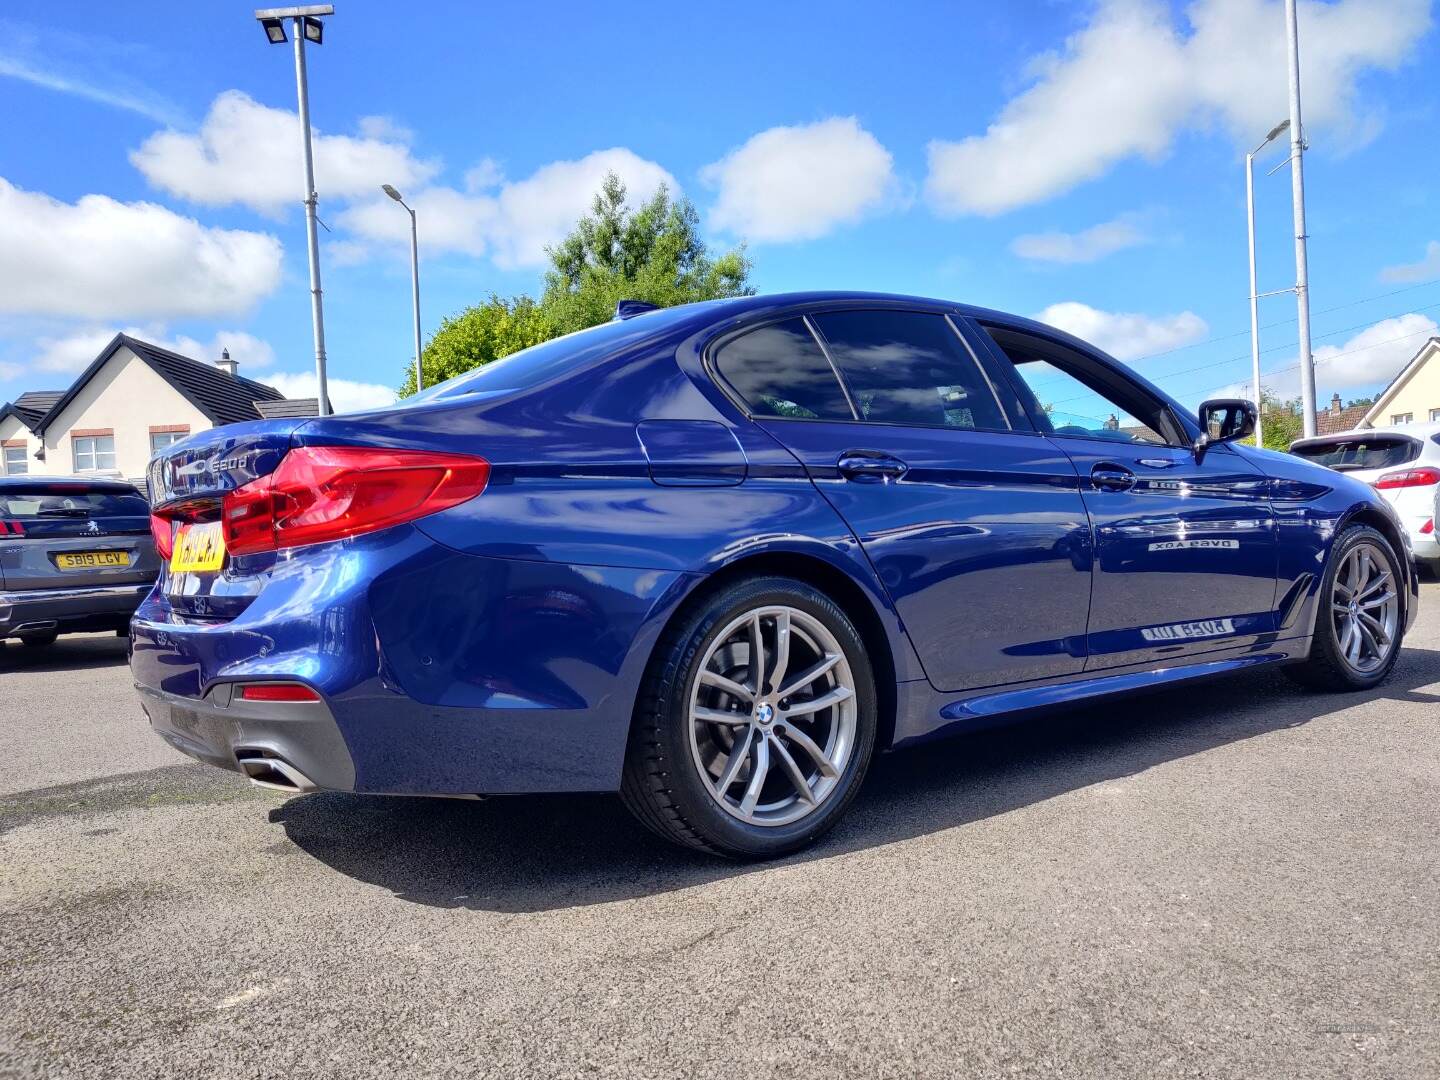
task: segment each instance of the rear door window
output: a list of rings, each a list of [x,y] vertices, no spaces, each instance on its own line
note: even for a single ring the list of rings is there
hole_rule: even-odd
[[[804,321],[796,318],[758,328],[723,344],[716,352],[713,361],[718,372],[740,396],[754,415],[803,419],[849,420],[855,419],[836,374]]]
[[[1402,436],[1375,435],[1320,441],[1312,441],[1294,446],[1291,452],[1310,461],[1341,471],[1391,468],[1405,464],[1419,456],[1420,444],[1417,440]]]
[[[17,487],[9,485],[0,491],[0,519],[24,521],[52,521],[138,517],[149,517],[149,507],[145,499],[134,493],[90,490],[80,486],[28,484]]]
[[[894,310],[859,310],[821,313],[812,318],[850,391],[860,418],[869,422],[1000,431],[1009,430],[1009,423],[983,370],[944,315]]]

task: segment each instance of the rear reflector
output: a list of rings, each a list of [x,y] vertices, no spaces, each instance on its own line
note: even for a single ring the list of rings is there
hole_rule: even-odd
[[[1419,529],[1419,533],[1427,535],[1432,534],[1434,530],[1434,519],[1428,519],[1423,526]]]
[[[315,702],[320,700],[318,693],[304,685],[289,683],[261,683],[241,685],[238,689],[238,698],[245,701],[260,702]]]
[[[1373,487],[1378,490],[1384,490],[1433,485],[1440,484],[1440,470],[1429,467],[1422,467],[1394,472],[1383,475],[1373,483]]]
[[[221,517],[226,551],[235,556],[332,541],[383,529],[452,507],[482,494],[488,481],[491,465],[481,457],[418,451],[352,447],[307,446],[291,450],[273,472],[225,495]]]

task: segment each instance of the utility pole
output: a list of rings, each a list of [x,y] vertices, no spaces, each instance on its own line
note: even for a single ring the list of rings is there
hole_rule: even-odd
[[[317,218],[318,196],[315,187],[305,47],[308,40],[319,46],[323,39],[323,25],[318,17],[333,14],[333,5],[323,5],[256,10],[255,14],[272,44],[283,44],[285,40],[284,19],[292,20],[299,115],[301,123],[305,177],[305,204],[313,332],[315,348],[319,416],[330,414],[323,320],[323,309],[318,247]]]
[[[1289,86],[1289,111],[1291,142],[1292,197],[1295,239],[1297,312],[1298,316],[1302,407],[1303,411],[1303,434],[1307,439],[1316,435],[1316,408],[1313,355],[1311,346],[1305,201],[1303,173],[1303,155],[1305,144],[1301,115],[1298,30],[1296,0],[1285,0]]]

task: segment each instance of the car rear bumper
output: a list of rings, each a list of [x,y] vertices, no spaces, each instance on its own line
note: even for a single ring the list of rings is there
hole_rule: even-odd
[[[294,752],[305,760],[290,763],[318,786],[373,793],[456,795],[617,789],[637,686],[665,617],[694,577],[677,573],[465,555],[439,545],[407,525],[303,552],[303,557],[279,560],[249,606],[231,620],[205,620],[178,614],[160,589],[147,599],[131,622],[131,671],[158,733],[183,752],[229,769],[242,768],[235,750],[255,741],[282,756]],[[296,751],[294,717],[256,713],[250,702],[220,705],[215,696],[236,683],[298,680],[321,695],[323,712],[340,736]]]
[[[231,683],[221,683],[199,699],[167,694],[137,683],[143,708],[155,732],[175,749],[205,763],[245,774],[259,783],[285,790],[354,790],[355,766],[333,716],[323,702],[258,702],[237,700]]]
[[[123,628],[153,586],[153,582],[14,591],[0,591],[0,637],[30,632],[43,633],[51,631],[64,632]]]

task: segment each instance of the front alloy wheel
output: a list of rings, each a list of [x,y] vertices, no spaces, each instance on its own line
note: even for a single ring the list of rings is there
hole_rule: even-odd
[[[1369,689],[1385,679],[1397,660],[1405,625],[1404,592],[1401,565],[1392,546],[1380,531],[1365,525],[1352,525],[1337,536],[1318,594],[1319,612],[1316,618],[1310,651],[1303,663],[1283,669],[1292,679],[1308,687],[1335,690]]]
[[[805,846],[834,824],[854,795],[868,765],[876,731],[876,698],[872,671],[860,635],[842,608],[812,586],[786,577],[760,577],[726,585],[681,614],[658,647],[638,700],[622,782],[622,797],[641,822],[673,842],[736,858],[773,857]]]

